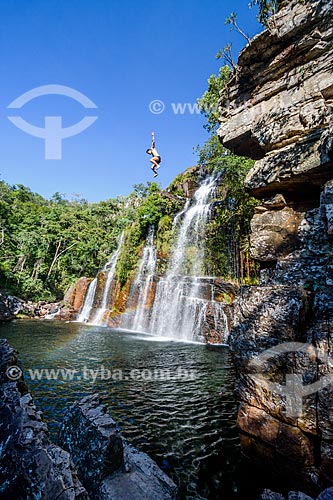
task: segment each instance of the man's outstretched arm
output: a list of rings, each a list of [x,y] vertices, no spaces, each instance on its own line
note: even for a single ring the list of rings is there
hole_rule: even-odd
[[[155,139],[154,132],[152,132],[152,149],[155,148]]]

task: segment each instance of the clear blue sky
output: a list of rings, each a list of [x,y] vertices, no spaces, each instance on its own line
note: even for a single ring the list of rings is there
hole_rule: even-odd
[[[145,182],[152,179],[148,155],[144,152],[150,145],[150,134],[154,129],[158,148],[163,160],[158,179],[163,188],[179,173],[197,162],[192,147],[207,140],[209,134],[203,129],[204,117],[195,114],[174,115],[170,103],[193,103],[206,89],[207,78],[213,73],[217,73],[222,61],[215,60],[215,54],[230,40],[233,44],[235,54],[245,45],[242,37],[223,24],[230,11],[237,11],[239,23],[251,37],[263,28],[255,20],[256,11],[248,9],[248,0],[167,0],[161,1],[105,0],[9,0],[1,4],[0,39],[1,49],[0,66],[2,81],[0,125],[0,178],[11,184],[22,183],[48,198],[57,191],[70,197],[76,193],[92,202],[131,192],[134,183]],[[86,115],[98,115],[97,121],[81,134],[63,141],[62,160],[44,160],[44,140],[28,135],[14,126],[7,117],[15,114],[40,127],[44,127],[44,116],[62,116],[65,127],[75,124]],[[79,104],[65,96],[45,96],[34,99],[19,110],[10,110],[6,107],[16,98],[33,88],[50,84],[66,85],[83,93],[98,106],[97,110],[86,110]],[[159,115],[149,112],[149,103],[156,99],[163,100],[166,110]]]

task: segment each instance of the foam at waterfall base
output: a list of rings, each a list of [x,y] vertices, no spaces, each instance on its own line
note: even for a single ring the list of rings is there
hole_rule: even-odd
[[[118,332],[122,332],[127,334],[131,334],[135,339],[139,340],[143,340],[149,342],[171,342],[191,344],[206,345],[205,342],[196,341],[192,340],[180,339],[174,337],[170,337],[155,335],[151,333],[139,331],[131,330],[124,328],[109,328],[109,330],[113,330]]]

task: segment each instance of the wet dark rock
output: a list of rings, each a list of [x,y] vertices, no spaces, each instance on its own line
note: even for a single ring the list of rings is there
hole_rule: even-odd
[[[105,478],[101,485],[97,496],[102,500],[108,500],[111,498],[115,500],[167,500],[176,499],[176,486],[154,462],[144,453],[140,451],[125,441],[124,442],[124,455],[125,471],[117,471],[112,475]]]
[[[261,496],[261,500],[285,500],[285,497],[281,494],[273,492],[271,490],[265,489]]]
[[[114,421],[108,414],[99,395],[95,394],[74,403],[66,412],[59,434],[59,442],[61,446],[69,451],[78,470],[79,475],[92,498],[119,500],[169,500],[176,498],[176,486],[148,455],[139,451],[128,443],[120,434]]]
[[[313,498],[301,492],[297,492],[293,491],[289,492],[287,498],[283,495],[279,493],[276,493],[270,490],[265,489],[261,496],[261,500],[314,500]],[[315,500],[333,500],[333,488],[328,488],[319,495]]]
[[[78,479],[76,471],[70,457],[69,453],[51,443],[48,436],[47,427],[43,421],[41,414],[36,408],[24,382],[23,375],[16,381],[10,380],[6,374],[11,367],[19,366],[15,350],[9,346],[6,340],[0,340],[0,371],[1,375],[0,396],[0,419],[1,423],[0,438],[0,447],[2,451],[0,459],[0,498],[6,499],[31,500],[38,498],[52,500],[61,499],[75,500],[88,500],[88,494]]]
[[[83,481],[87,486],[90,491],[95,491],[104,477],[121,468],[124,464],[123,455],[123,446],[122,439],[116,424],[107,413],[99,396],[95,394],[84,398],[80,401],[75,403],[67,410],[59,432],[59,443],[72,454],[76,466]]]
[[[276,285],[272,286],[245,286],[241,287],[233,305],[233,327],[230,339],[230,345],[233,352],[237,355],[236,363],[244,364],[249,360],[259,354],[264,350],[280,343],[301,339],[301,332],[298,337],[294,334],[306,321],[310,310],[311,300],[310,293],[301,287]]]
[[[325,490],[318,496],[316,500],[332,500],[333,498],[333,489],[332,487]]]
[[[21,311],[22,307],[22,301],[16,297],[12,296],[7,296],[0,292],[0,321],[9,321],[15,318],[16,315]]]
[[[301,492],[290,492],[288,495],[288,500],[313,500],[313,498]]]

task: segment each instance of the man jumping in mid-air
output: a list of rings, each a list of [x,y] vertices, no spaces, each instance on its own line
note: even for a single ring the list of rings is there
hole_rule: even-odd
[[[150,161],[152,164],[151,169],[152,169],[154,173],[154,177],[158,176],[157,170],[160,168],[161,158],[158,153],[155,147],[155,141],[154,132],[152,132],[152,143],[151,148],[146,150],[146,153],[152,156],[151,160]]]

